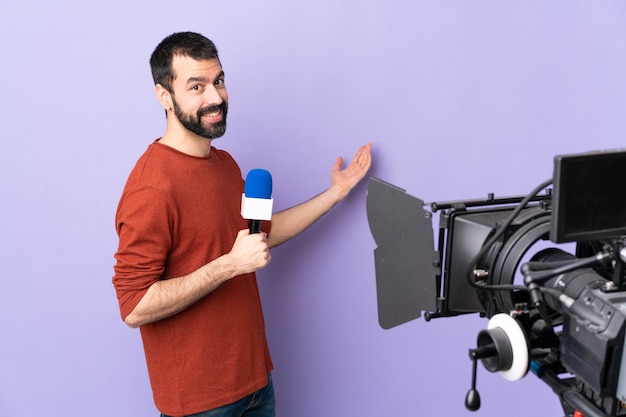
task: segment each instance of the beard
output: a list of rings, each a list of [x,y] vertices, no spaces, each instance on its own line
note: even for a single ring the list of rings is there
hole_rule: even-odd
[[[227,102],[223,101],[220,105],[215,105],[206,107],[199,109],[195,115],[185,113],[181,110],[176,101],[172,97],[173,101],[174,111],[177,118],[185,128],[199,136],[209,139],[215,139],[223,136],[226,130],[226,119],[228,107]],[[202,124],[202,116],[209,113],[212,113],[221,109],[222,118],[219,122],[206,125]]]

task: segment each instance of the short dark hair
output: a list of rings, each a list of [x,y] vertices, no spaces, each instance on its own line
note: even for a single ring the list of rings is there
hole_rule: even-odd
[[[150,59],[150,63],[153,79],[155,84],[161,84],[168,91],[172,92],[171,85],[176,76],[172,68],[172,62],[175,55],[184,56],[192,58],[196,60],[207,59],[219,59],[217,48],[211,40],[200,34],[192,32],[181,32],[171,34],[160,42],[153,52]]]

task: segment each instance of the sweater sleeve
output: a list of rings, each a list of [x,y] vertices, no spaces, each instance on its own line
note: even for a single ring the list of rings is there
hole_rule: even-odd
[[[172,226],[171,204],[163,191],[154,187],[147,186],[126,192],[119,204],[116,217],[116,228],[119,238],[119,247],[115,255],[116,263],[114,270],[113,284],[117,295],[122,319],[131,313],[151,285],[163,278],[167,256],[171,248],[172,242],[171,232]]]

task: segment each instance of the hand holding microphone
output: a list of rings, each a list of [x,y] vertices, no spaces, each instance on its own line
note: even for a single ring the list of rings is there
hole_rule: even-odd
[[[249,172],[246,178],[242,199],[241,214],[243,218],[248,220],[249,226],[249,231],[243,230],[239,231],[230,254],[234,260],[233,264],[238,266],[238,274],[253,272],[267,265],[271,258],[265,237],[261,235],[261,221],[271,219],[273,204],[271,196],[272,188],[272,180],[269,172],[261,169],[254,169]]]
[[[229,264],[235,268],[234,276],[254,272],[265,267],[271,261],[271,256],[269,248],[265,239],[264,233],[251,234],[245,229],[239,231],[229,255]]]

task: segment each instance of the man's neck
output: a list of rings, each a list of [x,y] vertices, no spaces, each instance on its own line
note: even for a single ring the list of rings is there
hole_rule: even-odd
[[[183,153],[194,156],[201,157],[207,157],[210,153],[212,140],[197,135],[181,127],[168,125],[165,133],[159,141],[159,143],[169,146]]]

